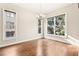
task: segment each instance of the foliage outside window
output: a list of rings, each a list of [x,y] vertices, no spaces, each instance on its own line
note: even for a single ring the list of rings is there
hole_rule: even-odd
[[[47,21],[48,26],[47,27],[47,33],[50,34],[60,35],[64,36],[65,34],[65,14],[64,14],[62,15],[61,15],[53,17],[48,18]]]
[[[50,18],[48,18],[48,24],[47,31],[48,29],[48,34],[54,34],[54,18],[52,17]]]

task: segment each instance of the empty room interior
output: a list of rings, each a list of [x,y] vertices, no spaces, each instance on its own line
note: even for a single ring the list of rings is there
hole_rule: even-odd
[[[79,35],[78,37],[79,33],[79,3],[0,3],[0,56],[78,56],[79,54]]]

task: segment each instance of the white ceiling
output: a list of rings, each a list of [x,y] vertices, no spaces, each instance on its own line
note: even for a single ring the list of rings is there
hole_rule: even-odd
[[[16,5],[20,6],[21,7],[25,8],[36,13],[40,13],[40,12],[44,14],[45,14],[49,12],[53,11],[59,8],[69,5],[68,3],[17,3]]]

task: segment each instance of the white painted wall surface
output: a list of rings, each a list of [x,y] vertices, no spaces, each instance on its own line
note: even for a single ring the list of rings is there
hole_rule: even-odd
[[[38,20],[36,18],[36,14],[32,12],[21,7],[19,7],[15,5],[11,4],[5,4],[7,3],[3,4],[0,4],[0,46],[4,46],[16,43],[24,41],[28,41],[34,39],[40,38],[42,35],[43,34],[38,34]],[[3,41],[2,36],[2,22],[3,18],[2,20],[1,9],[3,8],[11,10],[14,10],[16,13],[17,27],[17,36],[16,40],[7,40]]]

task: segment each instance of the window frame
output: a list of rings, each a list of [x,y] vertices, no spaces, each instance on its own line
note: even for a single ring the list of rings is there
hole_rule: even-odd
[[[67,38],[68,37],[68,33],[67,32],[68,31],[68,28],[67,28],[67,13],[58,14],[59,15],[51,16],[51,17],[54,17],[54,34],[48,34],[48,32],[47,33],[48,36],[64,37],[63,38]],[[64,18],[65,20],[64,21],[65,22],[64,31],[65,31],[64,36],[63,35],[57,35],[55,34],[55,26],[56,26],[55,23],[56,22],[56,16],[65,15],[65,18]],[[48,27],[48,18],[51,18],[49,17],[47,18],[47,27]],[[48,30],[47,31],[48,31]]]
[[[2,13],[2,30],[3,28],[2,35],[2,39],[3,41],[8,40],[16,40],[17,36],[17,26],[16,22],[17,24],[16,15],[17,15],[15,11],[10,9],[4,8],[1,9]],[[7,21],[6,17],[9,17],[9,19],[12,18],[14,18],[14,20],[10,22],[14,22],[14,29],[10,29],[12,30],[5,28],[6,27],[6,23]],[[6,32],[9,31],[15,31],[15,32],[14,36],[10,37],[6,37]],[[12,17],[6,15],[6,10],[8,13],[9,11],[11,15],[11,13],[16,14],[14,15],[16,16]],[[8,21],[9,21],[9,20],[8,19]]]

